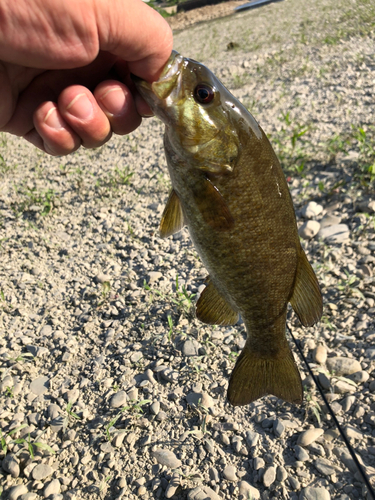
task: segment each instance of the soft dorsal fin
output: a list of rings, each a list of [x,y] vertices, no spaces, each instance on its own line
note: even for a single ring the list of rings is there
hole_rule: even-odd
[[[219,293],[213,283],[208,278],[208,283],[201,295],[196,305],[196,317],[204,323],[215,325],[233,325],[237,323],[239,316]]]
[[[204,177],[201,182],[197,183],[193,190],[194,199],[205,222],[214,229],[221,231],[226,231],[232,229],[234,225],[234,220],[230,212],[226,202],[216,186],[206,177]]]
[[[306,255],[301,247],[298,264],[297,272],[293,294],[290,300],[292,306],[303,326],[311,326],[319,321],[323,310],[323,303],[320,288],[315,273],[307,259]]]
[[[179,198],[175,191],[172,189],[168,198],[166,206],[163,213],[159,229],[161,238],[165,238],[181,230],[185,224],[182,210]]]

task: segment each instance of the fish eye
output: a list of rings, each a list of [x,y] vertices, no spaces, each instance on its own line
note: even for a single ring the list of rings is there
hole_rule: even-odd
[[[203,104],[208,104],[214,99],[215,93],[214,89],[209,85],[207,84],[199,84],[195,87],[194,92],[194,98],[198,103]]]

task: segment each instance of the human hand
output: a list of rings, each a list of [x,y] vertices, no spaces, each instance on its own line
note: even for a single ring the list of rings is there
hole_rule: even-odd
[[[172,33],[167,23],[155,10],[138,0],[3,0],[0,3],[0,130],[21,136],[42,150],[53,155],[66,155],[82,146],[89,148],[98,147],[107,141],[113,133],[122,135],[129,133],[138,127],[143,116],[152,114],[146,103],[132,91],[131,72],[150,82],[157,79],[172,50]]]

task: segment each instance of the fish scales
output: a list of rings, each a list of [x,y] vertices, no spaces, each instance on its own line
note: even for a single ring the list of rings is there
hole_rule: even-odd
[[[173,52],[158,81],[150,84],[135,77],[137,87],[154,112],[166,125],[164,146],[173,189],[162,218],[160,230],[162,236],[167,237],[187,224],[193,242],[209,274],[207,285],[197,303],[197,318],[208,324],[235,324],[241,314],[249,337],[232,373],[228,390],[228,400],[235,405],[245,405],[266,394],[273,394],[292,403],[302,403],[302,386],[300,376],[285,335],[287,307],[289,301],[303,325],[308,326],[318,321],[322,313],[322,298],[315,275],[300,244],[292,201],[280,164],[266,136],[253,117],[205,66]]]

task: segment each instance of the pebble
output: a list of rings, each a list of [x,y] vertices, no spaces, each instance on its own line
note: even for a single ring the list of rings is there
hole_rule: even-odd
[[[112,396],[110,402],[109,401],[109,406],[112,408],[118,408],[125,405],[125,404],[127,400],[127,395],[125,391],[119,391]]]
[[[47,376],[42,376],[33,380],[30,384],[30,389],[35,395],[39,396],[45,393],[49,388],[49,377]]]
[[[276,473],[276,477],[278,481],[282,482],[286,480],[288,476],[288,474],[286,470],[283,466],[278,466],[277,469]]]
[[[347,375],[357,372],[362,370],[361,364],[357,360],[353,358],[341,357],[331,357],[333,358],[328,358],[326,363],[328,370],[338,376]]]
[[[164,465],[171,469],[175,469],[176,468],[181,467],[182,463],[181,462],[172,451],[168,450],[160,449],[156,449],[152,454],[159,464]]]
[[[265,467],[265,461],[260,457],[255,457],[253,460],[253,466],[254,470],[258,470]]]
[[[346,425],[348,426],[345,426],[344,431],[346,435],[349,439],[355,439],[359,440],[363,439],[363,433],[354,427],[350,425]]]
[[[244,497],[243,500],[246,500],[250,498],[253,500],[258,500],[261,498],[259,490],[243,479],[239,484],[239,495]]]
[[[46,478],[51,475],[54,471],[52,467],[47,464],[42,463],[44,464],[39,464],[33,469],[32,474],[33,479],[36,480],[40,481]]]
[[[266,488],[268,488],[275,481],[276,477],[276,467],[271,466],[266,469],[263,476],[263,483]]]
[[[157,415],[159,413],[160,409],[160,402],[158,401],[154,401],[150,406],[150,411],[153,415]]]
[[[309,460],[309,456],[308,452],[298,445],[296,445],[294,449],[295,455],[297,459],[298,460],[302,462]]]
[[[334,225],[338,225],[341,221],[341,218],[337,216],[331,214],[327,214],[326,213],[320,222],[321,228],[323,228]]]
[[[346,396],[348,397],[344,398],[342,402],[341,401],[342,408],[344,412],[348,412],[353,404],[355,403],[356,399],[356,397],[354,396]]]
[[[302,446],[307,446],[323,435],[324,431],[323,429],[317,428],[313,428],[308,430],[301,433],[298,437],[297,443]]]
[[[249,430],[247,431],[246,432],[246,436],[245,438],[247,443],[249,447],[253,447],[256,446],[259,440],[259,435],[258,433],[254,431]]]
[[[187,500],[222,500],[222,498],[214,491],[210,488],[206,486],[199,486],[189,491],[187,496]]]
[[[8,500],[19,500],[19,497],[24,494],[27,494],[28,490],[25,484],[20,484],[11,488],[8,495]]]
[[[174,474],[173,474],[171,479],[170,480],[167,488],[165,492],[165,498],[171,498],[175,495],[176,491],[180,484],[180,475],[176,473]]]
[[[206,392],[197,392],[191,391],[193,392],[188,393],[186,397],[187,402],[190,406],[197,407],[201,406],[206,408],[210,408],[214,405],[213,400]]]
[[[338,394],[343,394],[355,392],[357,390],[355,386],[351,384],[341,380],[339,380],[334,384],[333,388],[334,392]]]
[[[320,223],[314,220],[311,220],[304,222],[301,226],[298,231],[300,237],[304,239],[311,239],[315,237],[319,232],[320,228]]]
[[[330,380],[327,376],[326,374],[321,372],[321,373],[318,374],[318,380],[322,388],[326,390],[329,390],[331,385]]]
[[[151,284],[159,280],[163,277],[163,274],[161,272],[157,271],[152,271],[148,273],[148,283]]]
[[[15,478],[19,477],[20,473],[20,470],[19,463],[16,457],[11,453],[8,453],[2,461],[2,467],[5,472]]]
[[[285,426],[282,421],[283,420],[277,419],[275,419],[273,423],[273,430],[275,435],[279,438],[282,436],[285,430]]]
[[[328,476],[332,476],[330,475],[337,473],[335,472],[341,471],[341,468],[334,465],[327,459],[321,458],[319,458],[315,460],[314,464],[317,470],[322,474]]]
[[[314,349],[313,354],[313,358],[314,362],[315,362],[322,365],[326,363],[327,357],[327,351],[326,347],[320,344]]]
[[[331,500],[331,497],[329,491],[324,488],[318,487],[305,487],[301,492],[299,498],[299,500]]]
[[[350,232],[349,227],[345,224],[336,224],[322,228],[321,228],[317,235],[317,239],[322,239],[326,242],[331,244],[340,243],[346,242],[350,236]]]
[[[193,356],[198,356],[199,354],[199,350],[202,346],[196,340],[192,339],[193,340],[187,340],[182,344],[182,348],[181,350],[183,355],[188,357]]]
[[[313,201],[310,201],[301,209],[301,213],[302,217],[307,218],[312,218],[317,216],[322,213],[323,209],[323,206]]]
[[[234,481],[233,482],[237,480],[236,469],[237,468],[233,465],[229,465],[224,468],[223,473],[224,478],[230,481]]]
[[[360,384],[367,382],[370,377],[369,373],[366,371],[357,371],[359,372],[355,372],[349,375],[348,376],[349,379],[354,381],[355,383]]]
[[[44,492],[43,493],[45,498],[47,498],[52,495],[54,495],[60,493],[61,488],[61,484],[59,480],[58,479],[54,479],[44,488]]]

